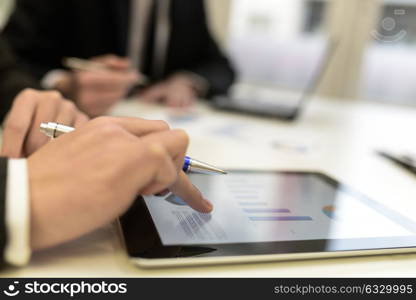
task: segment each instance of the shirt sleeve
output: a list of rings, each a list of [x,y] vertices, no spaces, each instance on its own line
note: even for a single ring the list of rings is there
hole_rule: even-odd
[[[8,238],[4,253],[4,258],[7,263],[14,266],[22,266],[28,263],[31,254],[30,245],[30,210],[29,187],[27,164],[26,159],[10,159],[8,162],[6,190],[6,202],[5,217],[6,229]]]

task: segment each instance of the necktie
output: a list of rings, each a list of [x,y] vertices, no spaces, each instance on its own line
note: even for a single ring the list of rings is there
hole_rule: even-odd
[[[147,28],[148,21],[152,4],[152,0],[131,0],[130,30],[129,38],[128,53],[129,58],[133,66],[135,66],[141,71],[143,66],[143,61],[142,61],[145,44]]]
[[[155,0],[158,1],[156,18],[155,41],[154,53],[153,70],[153,75],[158,78],[162,77],[164,72],[166,61],[168,44],[170,32],[170,15],[169,17],[170,10],[170,6],[171,0]]]
[[[143,70],[143,55],[145,47],[147,29],[153,1],[156,1],[155,39],[154,52],[152,66],[153,76],[160,78],[163,74],[166,61],[167,50],[170,32],[170,18],[169,16],[171,0],[132,0],[131,10],[129,46],[129,57],[133,65],[138,67],[139,70]]]

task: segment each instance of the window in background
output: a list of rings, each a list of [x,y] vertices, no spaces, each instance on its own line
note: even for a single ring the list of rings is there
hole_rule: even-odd
[[[412,0],[384,0],[378,28],[374,30],[371,41],[364,55],[361,92],[364,97],[374,100],[397,103],[416,105],[416,1]]]
[[[303,30],[305,34],[322,33],[323,21],[325,16],[326,6],[327,3],[321,0],[311,0],[305,2],[306,7],[305,8],[305,15],[304,26]]]
[[[1,30],[7,21],[8,18],[11,12],[14,5],[14,0],[0,0],[0,30]]]
[[[240,81],[244,82],[266,84],[293,89],[303,89],[315,70],[325,44],[325,37],[322,30],[323,18],[327,4],[326,1],[310,0],[234,0],[231,7],[230,28],[228,42],[228,50],[239,72]]]

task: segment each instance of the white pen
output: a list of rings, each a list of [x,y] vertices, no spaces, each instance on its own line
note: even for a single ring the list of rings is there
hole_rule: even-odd
[[[194,159],[187,156],[185,156],[184,160],[183,171],[187,173],[190,172],[216,173],[217,174],[227,174],[227,172],[218,168],[203,162]],[[63,134],[71,132],[75,130],[75,128],[61,124],[53,122],[46,123],[40,123],[40,131],[50,138],[56,138]]]
[[[111,68],[107,67],[104,63],[83,59],[74,57],[68,57],[63,59],[62,63],[65,67],[76,70],[93,72],[109,70]],[[141,73],[140,78],[137,82],[137,84],[140,84],[145,85],[149,83],[149,78]]]

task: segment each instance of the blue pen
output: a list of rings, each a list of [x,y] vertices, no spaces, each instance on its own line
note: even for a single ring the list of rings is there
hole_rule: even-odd
[[[223,174],[227,174],[227,172],[211,165],[205,163],[186,156],[184,159],[183,171],[187,173],[191,172],[212,173]],[[40,127],[40,131],[46,135],[51,138],[55,138],[65,133],[68,133],[76,129],[62,124],[51,122],[47,123],[41,123]]]
[[[212,173],[223,174],[227,174],[227,172],[218,168],[200,161],[191,158],[187,156],[186,156],[184,160],[183,171],[186,172],[193,172]]]

